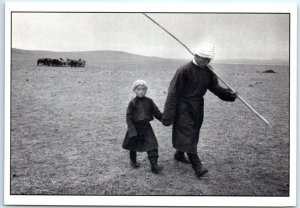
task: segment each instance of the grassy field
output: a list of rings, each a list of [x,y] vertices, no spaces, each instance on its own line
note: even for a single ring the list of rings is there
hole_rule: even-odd
[[[227,64],[213,64],[215,70],[243,96],[257,111],[262,113],[272,125],[272,130],[267,127],[239,101],[232,103],[223,102],[209,92],[205,96],[205,120],[201,131],[198,152],[204,164],[209,170],[208,175],[200,180],[196,179],[190,166],[174,161],[173,156],[174,150],[171,143],[171,127],[164,127],[157,121],[151,122],[159,143],[159,162],[164,168],[162,175],[152,175],[146,153],[140,153],[137,158],[141,163],[141,169],[133,170],[129,165],[128,152],[120,147],[126,131],[125,113],[129,100],[134,96],[131,91],[131,86],[134,80],[140,78],[147,80],[150,86],[148,94],[163,111],[168,85],[176,69],[186,61],[182,60],[172,60],[140,56],[118,52],[105,51],[101,52],[66,53],[35,52],[12,50],[11,87],[11,194],[100,195],[208,195],[279,196],[289,196],[289,67],[282,65]],[[36,66],[36,60],[43,57],[58,58],[81,58],[87,60],[87,67],[81,68]],[[260,73],[268,68],[278,73],[272,74]]]

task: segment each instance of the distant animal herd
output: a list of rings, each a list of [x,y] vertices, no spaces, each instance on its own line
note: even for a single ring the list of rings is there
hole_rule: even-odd
[[[73,67],[85,67],[86,61],[82,59],[75,60],[69,59],[67,59],[65,60],[61,58],[59,59],[45,58],[41,58],[37,60],[37,64],[38,66],[41,65],[47,66],[62,67],[66,66]]]

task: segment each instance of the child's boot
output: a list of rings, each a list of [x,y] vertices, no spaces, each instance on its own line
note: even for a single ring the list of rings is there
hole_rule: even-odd
[[[188,154],[189,160],[191,161],[192,167],[195,172],[196,177],[200,179],[203,175],[207,173],[209,171],[205,168],[204,168],[197,154]]]
[[[149,158],[149,159],[151,166],[151,171],[156,174],[159,174],[161,172],[162,168],[162,167],[157,164],[158,158],[159,157],[153,157]]]
[[[139,162],[138,164],[137,161],[137,156],[136,151],[130,151],[130,163],[131,167],[133,167],[135,169],[139,168],[140,166]]]
[[[147,151],[149,162],[150,160],[151,167],[151,171],[156,174],[158,174],[162,169],[162,167],[157,164],[158,158],[159,157],[158,153],[158,149],[152,149],[154,150]]]

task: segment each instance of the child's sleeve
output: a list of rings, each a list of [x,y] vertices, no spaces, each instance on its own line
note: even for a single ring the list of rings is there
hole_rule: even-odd
[[[153,115],[157,120],[162,121],[162,113],[161,112],[155,103],[152,101],[153,109]]]
[[[132,101],[131,101],[128,106],[126,114],[126,119],[128,130],[128,134],[129,138],[136,136],[137,136],[137,131],[134,124],[133,119],[133,105]]]

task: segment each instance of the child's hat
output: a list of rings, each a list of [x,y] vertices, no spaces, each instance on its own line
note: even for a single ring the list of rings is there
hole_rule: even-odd
[[[148,85],[146,81],[144,80],[137,80],[133,83],[132,88],[134,91],[136,87],[140,85],[145,87],[148,88]]]

